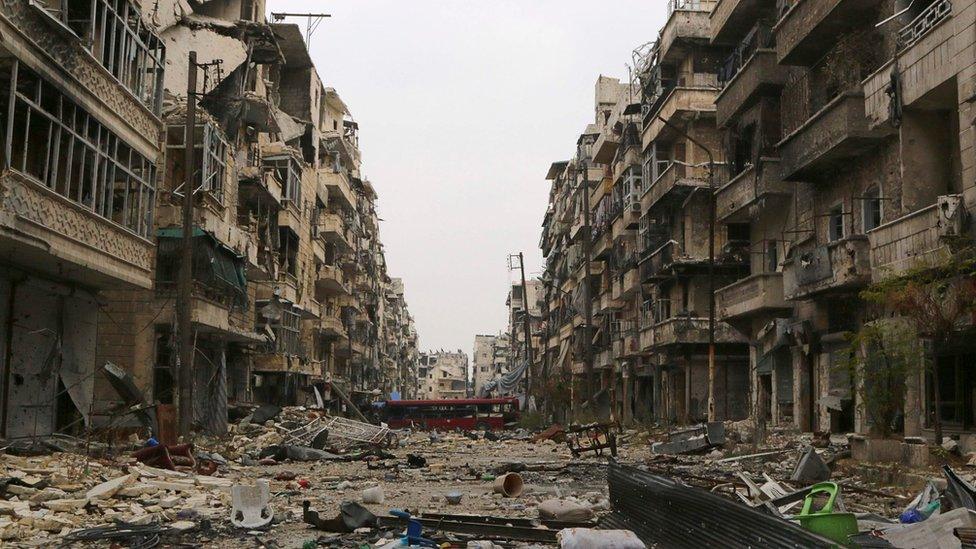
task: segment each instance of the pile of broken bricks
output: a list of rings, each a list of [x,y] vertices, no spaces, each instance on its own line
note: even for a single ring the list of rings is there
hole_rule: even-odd
[[[49,456],[24,458],[5,455],[0,464],[0,520],[0,540],[35,540],[50,537],[58,538],[74,530],[119,521],[136,525],[145,525],[160,521],[177,530],[194,528],[196,520],[212,515],[223,517],[227,515],[230,503],[231,479],[160,469],[138,464],[115,466],[73,454],[53,454]]]

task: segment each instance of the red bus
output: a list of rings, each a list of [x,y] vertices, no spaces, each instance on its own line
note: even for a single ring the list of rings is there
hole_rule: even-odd
[[[406,428],[450,430],[456,429],[467,430],[499,430],[519,420],[519,404],[517,398],[491,398],[485,399],[406,400],[386,401],[381,410],[384,421],[392,428]]]

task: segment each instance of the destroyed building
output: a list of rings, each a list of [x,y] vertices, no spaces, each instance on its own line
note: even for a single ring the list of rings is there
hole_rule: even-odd
[[[468,380],[469,360],[467,355],[460,350],[452,352],[441,350],[440,351],[422,352],[419,355],[417,375],[419,389],[418,398],[431,400],[464,398],[468,396]]]
[[[852,349],[851,337],[894,312],[866,302],[861,292],[879,283],[922,272],[933,272],[972,242],[971,211],[976,200],[973,97],[976,92],[975,9],[972,1],[668,0],[665,23],[655,40],[635,50],[631,83],[600,77],[596,85],[596,118],[579,137],[571,160],[553,163],[546,177],[552,185],[540,245],[546,257],[543,356],[535,368],[550,368],[571,391],[576,408],[600,390],[609,393],[615,417],[624,421],[680,421],[752,418],[773,425],[792,425],[804,430],[869,433],[871,421],[863,411],[857,372],[843,366],[864,350]],[[945,430],[972,439],[976,423],[972,394],[970,318],[947,345],[921,345],[918,364],[932,363],[941,381],[941,415]],[[908,378],[898,434],[932,436],[936,399],[931,369],[921,368]]]
[[[477,397],[485,395],[484,387],[489,381],[496,380],[509,372],[510,336],[505,332],[494,335],[479,334],[475,336],[471,367],[472,371],[471,381],[473,395]]]
[[[195,417],[200,428],[216,433],[226,429],[227,407],[236,403],[289,404],[335,400],[331,385],[372,397],[408,391],[416,364],[416,331],[404,301],[402,283],[395,284],[386,271],[376,212],[377,193],[361,173],[357,124],[335,90],[325,86],[317,73],[298,25],[266,21],[265,3],[238,0],[139,2],[94,0],[78,11],[58,2],[7,2],[2,11],[5,95],[4,240],[5,351],[2,370],[2,434],[8,437],[76,430],[81,425],[105,420],[120,397],[99,371],[110,362],[128,374],[147,401],[171,406],[177,388],[176,291],[182,245],[181,207],[188,194],[194,198],[192,238]],[[185,163],[189,70],[197,77],[192,178]],[[196,51],[197,68],[187,68],[190,51]]]

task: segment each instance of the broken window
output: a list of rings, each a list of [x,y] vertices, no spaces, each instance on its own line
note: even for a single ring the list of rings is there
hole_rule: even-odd
[[[291,308],[284,308],[279,323],[272,326],[276,336],[276,352],[291,356],[301,356],[300,333],[300,314]]]
[[[287,227],[279,227],[279,243],[280,241],[279,255],[281,263],[281,270],[289,274],[294,277],[297,277],[297,260],[299,244],[299,240],[297,235]]]
[[[773,273],[777,271],[779,263],[777,242],[774,240],[768,240],[765,248],[766,256],[766,272]]]
[[[878,188],[872,188],[864,193],[862,201],[862,217],[864,232],[870,231],[881,225],[882,221],[882,212],[880,192]]]
[[[143,237],[148,237],[152,227],[156,187],[156,165],[137,152],[51,84],[17,61],[0,65],[0,102],[8,107],[0,109],[0,127],[5,128],[5,150],[10,168],[37,181],[53,191],[104,218],[113,221]]]
[[[78,37],[101,65],[107,70],[142,103],[154,113],[159,115],[164,65],[164,45],[152,28],[144,23],[139,7],[130,0],[36,0],[35,4],[41,11]]]
[[[966,429],[971,429],[976,422],[976,374],[970,366],[976,357],[970,354],[939,355],[935,360],[935,366],[938,370],[941,419],[944,426]],[[926,372],[926,408],[929,428],[934,425],[935,415],[935,384],[932,372]]]
[[[301,169],[296,160],[290,156],[278,156],[274,157],[266,157],[264,160],[265,169],[274,172],[276,177],[281,183],[283,191],[282,200],[291,202],[295,207],[299,207],[301,198]]]
[[[828,236],[830,242],[838,241],[844,238],[845,232],[843,206],[841,205],[837,205],[830,209],[828,216]]]
[[[196,126],[194,138],[194,176],[193,192],[206,192],[219,202],[223,203],[226,172],[227,144],[214,125],[207,123]],[[184,182],[186,178],[183,164],[185,157],[185,125],[170,125],[167,129],[167,162],[171,180],[175,182]]]
[[[155,358],[153,368],[153,397],[159,404],[173,404],[176,384],[173,368],[174,364],[173,333],[168,325],[158,325],[155,331]]]

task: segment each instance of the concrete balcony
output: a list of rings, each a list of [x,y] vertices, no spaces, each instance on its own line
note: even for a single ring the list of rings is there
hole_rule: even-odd
[[[321,335],[326,337],[335,338],[339,340],[345,340],[347,336],[346,328],[340,319],[333,314],[329,314],[323,306],[322,315],[317,324],[317,329]]]
[[[661,349],[669,346],[682,345],[700,345],[707,344],[709,339],[709,323],[708,318],[690,317],[673,317],[660,322],[653,327],[654,335],[654,349]],[[741,343],[746,343],[746,339],[727,324],[720,322],[715,323],[715,340],[716,344]]]
[[[598,136],[593,146],[593,161],[602,164],[608,164],[612,161],[620,143],[620,136],[613,132],[611,128],[606,128]]]
[[[642,327],[638,336],[640,352],[648,352],[652,350],[654,346],[654,333],[653,326]]]
[[[716,291],[716,315],[721,320],[737,320],[751,317],[767,313],[773,313],[791,309],[791,305],[786,302],[783,293],[783,273],[771,272],[753,275],[735,282]]]
[[[625,300],[633,296],[638,290],[640,286],[640,276],[638,267],[634,264],[629,270],[625,271],[620,280],[621,292],[621,298]]]
[[[320,212],[318,216],[316,225],[317,227],[318,235],[326,241],[334,244],[339,248],[341,252],[347,252],[354,249],[353,238],[344,219],[337,214],[324,212]]]
[[[50,276],[69,279],[96,289],[153,288],[155,248],[153,242],[110,220],[97,215],[92,209],[67,198],[28,177],[11,170],[0,176],[3,211],[0,215],[0,226],[5,234],[0,240],[0,251],[7,261]]]
[[[925,98],[931,98],[931,92],[950,81],[958,72],[959,60],[972,58],[972,40],[958,40],[958,26],[952,23],[956,13],[965,8],[958,3],[947,0],[936,0],[914,20],[899,31],[899,50],[895,59],[885,64],[864,82],[865,110],[872,128],[890,123],[891,109],[891,99],[887,92],[890,86],[892,69],[895,62],[900,76],[900,98],[904,109],[918,107],[925,109]]]
[[[690,166],[674,162],[650,185],[641,197],[640,202],[642,211],[646,212],[663,202],[673,200],[682,200],[696,188],[707,188],[709,184],[709,176],[707,167]],[[716,179],[724,180],[717,172]],[[720,181],[714,181],[715,187],[719,185]],[[716,170],[724,174],[725,172],[717,167]]]
[[[318,376],[317,364],[310,361],[300,359],[299,357],[276,354],[261,354],[253,356],[253,362],[252,371],[259,373],[285,373],[310,376]]]
[[[347,295],[351,293],[350,287],[341,268],[333,265],[323,265],[319,267],[316,277],[315,286],[316,299],[320,301],[330,296]]]
[[[953,253],[947,241],[962,234],[964,213],[961,195],[940,196],[937,203],[886,223],[869,232],[871,270],[872,280],[876,282],[888,277],[902,274],[907,271],[939,265],[947,260]]]
[[[764,95],[776,94],[786,82],[787,70],[776,63],[776,51],[769,49],[759,49],[750,57],[727,83],[715,100],[716,122],[719,127],[727,127],[730,121],[740,115],[753,105]]]
[[[783,16],[774,28],[777,46],[777,56],[779,64],[810,66],[820,59],[835,45],[837,37],[855,28],[863,26],[872,26],[879,21],[877,9],[883,0],[795,0],[789,10]]]
[[[823,293],[832,292],[854,291],[868,284],[871,280],[870,243],[867,236],[857,235],[823,245],[816,246],[811,242],[799,245],[783,263],[783,285],[784,295],[787,300],[797,300]]]
[[[659,59],[663,62],[674,62],[681,59],[687,52],[690,45],[706,43],[711,38],[709,14],[718,0],[668,0],[669,15],[664,27],[660,32],[659,45]]]
[[[793,183],[781,180],[779,173],[779,158],[761,158],[762,170],[758,178],[755,166],[750,166],[716,191],[716,215],[721,222],[736,223],[747,222],[755,217],[757,212],[768,211],[785,201],[792,195]]]
[[[685,87],[676,87],[671,90],[661,103],[656,113],[651,113],[645,124],[642,135],[642,146],[645,151],[656,139],[669,139],[674,136],[674,132],[661,121],[658,116],[680,127],[683,121],[698,117],[715,115],[715,101],[719,91],[717,75],[696,73],[692,85]]]
[[[735,43],[752,28],[758,18],[770,11],[770,7],[775,8],[775,0],[719,0],[710,14],[711,43],[730,45]]]
[[[796,181],[813,178],[838,162],[858,156],[877,144],[879,140],[898,130],[888,127],[870,128],[864,111],[864,95],[859,92],[847,92],[836,97],[789,134],[778,145],[781,157],[781,175],[784,180]]]
[[[331,200],[335,201],[344,207],[354,209],[357,203],[355,196],[350,186],[349,180],[346,174],[342,171],[336,172],[330,169],[321,169],[317,171],[319,184],[325,187]]]

